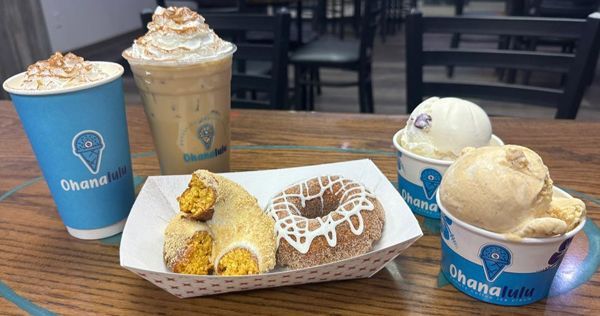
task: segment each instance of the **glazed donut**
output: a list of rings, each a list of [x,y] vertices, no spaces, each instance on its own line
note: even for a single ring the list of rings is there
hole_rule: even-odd
[[[287,187],[272,199],[266,211],[275,221],[276,238],[278,243],[277,256],[278,264],[296,269],[314,266],[337,261],[363,254],[369,251],[375,242],[381,238],[385,219],[384,210],[377,198],[358,182],[339,176],[318,176]]]

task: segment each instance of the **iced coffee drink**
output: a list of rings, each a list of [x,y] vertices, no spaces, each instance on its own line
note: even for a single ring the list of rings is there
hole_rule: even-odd
[[[229,171],[230,136],[229,123],[232,54],[236,51],[234,45],[219,38],[208,26],[201,15],[187,8],[166,8],[158,7],[155,12],[145,35],[134,41],[133,46],[122,53],[131,66],[136,84],[140,91],[158,155],[162,174],[186,174],[200,168],[218,172]]]

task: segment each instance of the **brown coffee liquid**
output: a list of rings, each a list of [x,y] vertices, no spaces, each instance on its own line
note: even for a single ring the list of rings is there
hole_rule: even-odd
[[[231,83],[231,71],[232,59],[231,55],[218,60],[176,66],[168,65],[131,64],[136,84],[142,97],[147,118],[151,128],[162,174],[188,174],[198,169],[205,169],[215,172],[229,172],[230,132],[229,123]]]

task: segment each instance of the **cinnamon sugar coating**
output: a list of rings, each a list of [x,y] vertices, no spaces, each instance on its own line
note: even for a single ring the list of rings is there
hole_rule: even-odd
[[[278,264],[295,269],[305,268],[337,261],[363,254],[372,249],[373,244],[381,238],[385,219],[384,210],[380,202],[361,184],[355,181],[337,176],[322,176],[309,179],[303,182],[290,186],[274,197],[267,211],[276,221],[277,238],[278,242],[277,259]]]
[[[260,208],[255,197],[238,184],[228,179],[205,170],[197,170],[193,175],[189,186],[179,199],[182,211],[189,210],[189,212],[177,214],[165,232],[165,260],[169,268],[175,272],[199,271],[203,273],[208,270],[221,275],[234,275],[264,273],[274,268],[276,259],[276,245],[272,219]],[[208,257],[203,254],[206,249],[204,242],[194,239],[198,232],[209,231],[211,251]],[[209,209],[211,217],[204,222],[195,219],[202,218]]]
[[[107,77],[109,75],[104,72],[97,66],[72,53],[68,53],[64,55],[59,52],[56,52],[46,60],[39,61],[33,64],[28,67],[21,85],[21,89],[32,90],[48,90],[76,86],[82,84],[99,80]]]

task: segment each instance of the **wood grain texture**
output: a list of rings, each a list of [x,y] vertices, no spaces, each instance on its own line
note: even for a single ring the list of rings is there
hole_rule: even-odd
[[[83,241],[72,238],[66,232],[44,181],[39,181],[0,202],[0,280],[20,295],[41,307],[60,314],[189,314],[193,313],[222,314],[288,314],[292,312],[318,314],[382,314],[419,313],[435,315],[464,313],[479,314],[521,313],[526,314],[600,314],[600,274],[596,272],[585,284],[567,293],[522,308],[509,308],[485,304],[460,293],[450,285],[438,288],[440,241],[439,234],[428,233],[374,277],[367,279],[278,288],[182,300],[172,296],[119,266],[118,246],[94,241]],[[371,158],[391,181],[396,181],[395,166],[391,136],[405,124],[405,117],[397,116],[251,111],[232,111],[232,137],[234,146],[253,146],[232,150],[232,170],[237,171],[289,167],[364,158]],[[494,132],[506,142],[528,146],[539,153],[549,167],[556,184],[594,196],[600,196],[600,123],[584,123],[568,121],[493,118]],[[0,194],[26,181],[39,176],[40,172],[18,118],[11,104],[3,100],[0,108]],[[127,107],[132,153],[153,151],[153,145],[142,107],[136,104]],[[558,274],[567,276],[587,254],[587,239],[584,234],[578,234]],[[354,148],[375,150],[372,154],[303,149],[260,149],[272,145],[330,146],[336,148]],[[157,159],[153,156],[133,159],[136,175],[155,175],[159,173]],[[0,314],[20,314],[21,310],[5,299],[0,298]],[[600,222],[600,208],[588,202],[589,215],[596,223]],[[557,286],[569,286],[567,277],[564,282],[555,282]]]

